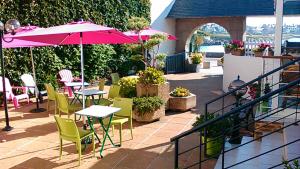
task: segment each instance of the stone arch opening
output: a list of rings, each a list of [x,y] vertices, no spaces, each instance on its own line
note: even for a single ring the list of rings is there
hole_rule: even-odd
[[[194,28],[188,36],[185,45],[185,51],[186,53],[195,52],[203,52],[207,53],[207,57],[222,57],[224,54],[224,50],[223,46],[224,44],[229,42],[232,38],[230,37],[232,37],[230,33],[225,26],[223,26],[220,24],[212,22],[213,23],[207,23],[201,24],[201,25]],[[202,37],[202,44],[200,44],[199,43],[199,37]],[[200,42],[201,43],[201,39]]]

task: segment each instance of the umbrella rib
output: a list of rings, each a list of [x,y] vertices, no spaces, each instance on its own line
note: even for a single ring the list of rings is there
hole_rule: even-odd
[[[59,44],[60,46],[63,42],[64,43],[65,40],[70,36],[71,36],[71,33],[68,33],[68,37],[67,35]]]

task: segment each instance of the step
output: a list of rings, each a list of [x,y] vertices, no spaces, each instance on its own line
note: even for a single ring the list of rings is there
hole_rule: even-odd
[[[292,125],[284,129],[284,143],[286,144],[290,142],[294,141],[300,138],[300,124],[298,125]],[[285,148],[285,153],[286,159],[290,160],[295,158],[300,157],[300,141],[298,141],[296,142],[291,144],[286,147]],[[292,123],[290,123],[285,123],[285,125],[288,125]]]
[[[248,161],[230,168],[235,169],[263,169],[271,167],[281,162],[284,154],[284,149],[282,148],[271,152],[259,157],[252,159],[253,160],[248,160],[248,159],[255,156],[273,149],[276,148],[284,143],[283,140],[283,134],[281,133],[274,133],[270,135],[263,138],[261,142],[257,141],[255,141],[238,148],[225,153],[225,157],[224,166],[225,168],[240,162],[246,160]],[[222,168],[222,153],[219,157],[215,167],[215,169],[219,169]],[[251,137],[243,137],[242,142],[242,144],[250,141],[254,139]],[[238,145],[232,145],[228,143],[226,143],[225,149],[228,150],[232,148],[232,147],[236,147]],[[262,133],[265,134],[267,133]]]

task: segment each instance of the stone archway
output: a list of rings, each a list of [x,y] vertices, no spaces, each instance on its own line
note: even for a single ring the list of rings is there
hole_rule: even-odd
[[[209,23],[215,23],[223,27],[227,30],[230,35],[232,39],[243,40],[245,31],[246,29],[246,17],[209,17],[205,18],[201,18],[181,19],[176,19],[176,36],[178,40],[177,39],[176,46],[176,53],[184,52],[185,50],[186,45],[186,41],[189,40],[191,34],[200,26]]]

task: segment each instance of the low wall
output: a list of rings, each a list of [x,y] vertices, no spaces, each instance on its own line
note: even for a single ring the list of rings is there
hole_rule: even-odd
[[[248,82],[258,77],[258,76],[263,74],[263,59],[261,58],[255,57],[241,56],[237,56],[229,54],[225,54],[224,56],[223,79],[223,90],[224,92],[228,92],[228,87],[231,82],[236,79],[239,74],[241,80]]]

